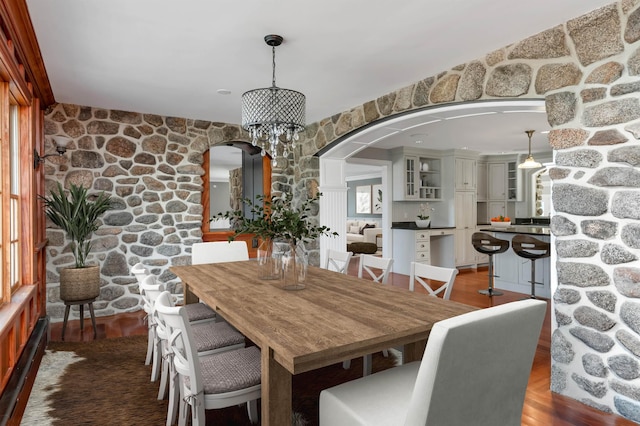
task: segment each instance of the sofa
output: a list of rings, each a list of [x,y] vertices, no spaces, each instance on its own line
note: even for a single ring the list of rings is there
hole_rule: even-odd
[[[347,220],[346,235],[347,243],[358,242],[363,242],[376,243],[376,237],[378,234],[382,234],[382,229],[377,222],[369,220]]]

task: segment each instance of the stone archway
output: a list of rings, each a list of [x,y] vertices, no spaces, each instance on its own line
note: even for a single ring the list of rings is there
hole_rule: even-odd
[[[605,411],[612,411],[640,423],[640,390],[633,380],[640,377],[640,295],[636,289],[640,282],[640,188],[639,158],[640,118],[640,12],[637,2],[620,1],[519,42],[365,103],[309,126],[305,143],[297,152],[292,166],[298,187],[303,187],[308,180],[320,181],[321,191],[333,190],[337,193],[343,189],[333,181],[323,182],[324,167],[332,166],[333,177],[339,176],[340,166],[322,163],[314,165],[313,158],[327,146],[340,142],[356,132],[379,121],[430,105],[442,105],[472,100],[544,97],[549,121],[553,128],[549,135],[549,143],[554,152],[556,166],[551,168],[553,253],[552,258],[552,391],[564,394]]]

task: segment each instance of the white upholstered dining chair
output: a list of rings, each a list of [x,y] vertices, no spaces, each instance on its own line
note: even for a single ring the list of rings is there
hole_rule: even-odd
[[[154,336],[153,361],[151,381],[160,380],[157,399],[162,400],[168,395],[169,405],[168,403],[167,426],[171,426],[175,421],[177,415],[178,401],[178,388],[175,375],[170,360],[170,353],[168,349],[168,341],[170,332],[158,316],[156,308],[156,300],[165,290],[163,284],[156,284],[154,276],[147,276],[140,285],[141,290],[149,301],[151,308],[150,317],[154,324]],[[195,343],[199,354],[204,355],[245,347],[245,336],[225,322],[216,322],[212,319],[208,321],[200,321],[190,322],[193,330]],[[187,307],[197,304],[192,304],[184,306],[185,315],[188,317]],[[170,303],[173,307],[173,301],[170,297]]]
[[[192,326],[188,322],[184,308],[172,306],[169,292],[162,292],[156,301],[156,308],[160,318],[170,333],[168,343],[172,365],[179,377],[180,402],[179,425],[186,425],[187,411],[191,411],[191,424],[195,426],[205,426],[205,410],[222,408],[247,403],[249,418],[252,423],[257,422],[257,401],[261,394],[261,360],[260,349],[254,346],[206,355],[198,353]]]
[[[353,253],[348,251],[341,251],[332,249],[328,249],[325,263],[324,268],[326,269],[335,271],[340,273],[347,274],[351,259],[352,259]]]
[[[353,426],[358,425],[403,426],[432,425],[515,426],[521,424],[522,410],[529,376],[548,302],[538,300],[524,300],[471,312],[436,323],[431,331],[422,360],[389,369],[324,390],[320,393],[320,426]]]
[[[458,273],[457,268],[448,268],[435,266],[418,262],[411,262],[410,271],[409,289],[415,292],[415,283],[417,282],[428,291],[429,294],[437,297],[441,292],[443,300],[449,300],[452,291],[455,278]],[[429,282],[437,282],[441,283],[438,288],[433,289]]]
[[[194,266],[196,264],[215,263],[237,261],[249,260],[249,255],[246,242],[242,241],[215,241],[211,242],[206,242],[194,243],[192,246],[192,255],[191,262]]]

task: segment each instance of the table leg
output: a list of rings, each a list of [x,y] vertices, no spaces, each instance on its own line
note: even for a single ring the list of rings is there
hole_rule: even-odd
[[[426,345],[426,340],[419,341],[404,345],[403,360],[403,364],[415,361],[421,360],[423,356]]]
[[[183,286],[184,304],[197,303],[199,302],[199,298],[194,294],[191,292],[187,283],[183,282]]]
[[[273,349],[266,347],[261,348],[262,354],[262,361],[261,366],[262,370],[261,407],[261,424],[264,426],[274,426],[287,425],[291,424],[292,414],[292,374],[273,359]]]

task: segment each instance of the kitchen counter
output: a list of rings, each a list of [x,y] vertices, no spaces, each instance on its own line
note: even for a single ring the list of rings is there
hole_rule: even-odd
[[[512,239],[518,234],[524,234],[531,235],[540,240],[550,243],[550,228],[543,226],[528,226],[517,225],[508,227],[494,227],[490,226],[481,228],[480,231],[494,233],[497,238],[509,241],[510,246],[508,250],[494,256],[494,271],[496,276],[494,282],[495,288],[512,291],[524,294],[531,294],[531,261],[516,254],[512,248]],[[543,298],[551,298],[550,274],[551,268],[549,257],[536,260],[536,296]]]
[[[484,232],[497,232],[511,234],[522,234],[544,236],[550,236],[550,228],[547,226],[541,226],[519,225],[512,226],[506,227],[499,227],[487,225],[487,227],[478,229]]]
[[[424,228],[418,227],[413,221],[411,222],[393,222],[391,228],[391,229],[395,229],[418,230],[440,230],[455,229],[455,227],[436,227],[430,226],[426,228]]]
[[[419,228],[409,222],[400,222],[405,225],[397,226],[397,222],[393,224],[392,229],[393,240],[392,249],[394,261],[393,268],[393,272],[408,275],[410,274],[410,266],[413,261],[439,266],[448,267],[454,267],[454,236],[455,228],[451,227],[437,228]]]

